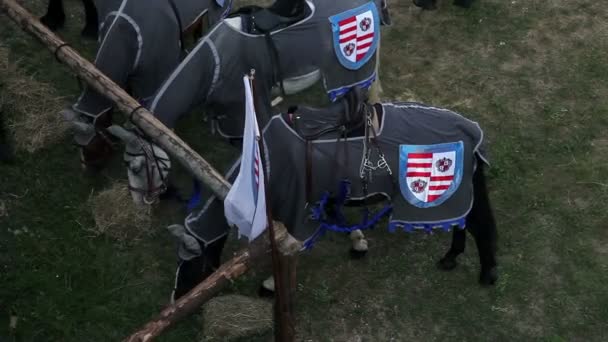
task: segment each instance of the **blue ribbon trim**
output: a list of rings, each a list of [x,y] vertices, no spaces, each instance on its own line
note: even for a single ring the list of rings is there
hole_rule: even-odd
[[[326,212],[326,207],[330,197],[330,192],[325,192],[318,204],[311,209],[311,219],[320,222],[319,228],[303,243],[303,249],[308,250],[312,249],[316,241],[323,236],[328,231],[343,233],[349,233],[356,230],[364,230],[371,229],[383,218],[391,213],[393,209],[392,205],[387,205],[369,219],[370,211],[366,208],[363,209],[363,218],[361,223],[349,226],[346,223],[346,219],[342,211],[344,203],[350,194],[350,181],[346,180],[341,180],[338,195],[335,199],[335,211],[331,218],[332,223],[326,222],[329,218]]]
[[[303,250],[311,250],[316,242],[329,231],[341,233],[350,233],[356,230],[364,230],[373,229],[378,222],[392,213],[393,208],[392,204],[388,204],[370,218],[369,219],[370,211],[366,208],[363,209],[363,218],[361,223],[350,226],[346,224],[346,219],[342,211],[345,201],[350,195],[350,181],[346,180],[341,180],[338,195],[334,198],[335,204],[335,212],[330,216],[327,215],[326,208],[331,195],[328,191],[324,193],[317,205],[313,206],[311,210],[311,219],[320,223],[318,228],[303,244]],[[466,215],[460,218],[434,223],[412,223],[396,220],[389,221],[388,226],[388,231],[392,233],[396,232],[397,228],[401,228],[406,232],[410,233],[416,230],[423,230],[430,234],[435,229],[441,229],[447,232],[451,231],[455,226],[459,229],[465,229],[466,225]]]
[[[190,213],[201,203],[202,195],[201,187],[199,182],[195,179],[193,181],[193,187],[192,194],[189,200],[188,201],[187,208],[187,212]]]
[[[466,217],[455,219],[441,222],[429,224],[425,223],[410,223],[402,221],[395,220],[389,222],[388,227],[388,231],[393,234],[400,227],[403,231],[410,233],[416,230],[423,230],[428,233],[432,233],[433,229],[440,229],[446,232],[450,232],[455,225],[459,229],[465,229],[466,225]]]
[[[338,98],[347,93],[350,89],[354,87],[359,86],[365,89],[368,89],[376,79],[376,74],[375,72],[367,79],[351,85],[331,90],[327,92],[331,102],[335,102]]]

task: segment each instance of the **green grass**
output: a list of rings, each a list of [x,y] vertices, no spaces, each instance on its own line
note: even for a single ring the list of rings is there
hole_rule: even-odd
[[[421,13],[408,1],[390,2],[394,25],[383,30],[381,77],[386,100],[416,100],[458,110],[480,123],[485,130],[492,167],[489,171],[491,194],[499,229],[499,281],[494,288],[481,288],[477,283],[479,264],[472,238],[457,270],[447,273],[436,270],[434,263],[449,245],[449,234],[388,234],[382,227],[368,234],[371,250],[366,259],[354,261],[348,259],[349,242],[341,236],[331,234],[299,262],[297,308],[298,338],[303,341],[420,341],[465,340],[608,341],[608,237],[606,204],[608,200],[608,138],[603,134],[608,126],[608,65],[604,59],[608,48],[608,9],[596,0],[509,1],[481,0],[470,10],[461,10],[444,0],[438,11]],[[182,220],[179,212],[167,209],[167,215],[157,215],[157,231],[152,236],[125,244],[92,235],[85,228],[94,224],[86,201],[92,189],[100,190],[110,185],[110,179],[126,178],[118,161],[99,178],[82,176],[75,149],[67,139],[34,154],[20,153],[16,166],[0,166],[0,197],[8,211],[0,222],[0,337],[9,336],[8,325],[11,310],[19,319],[14,341],[108,341],[121,339],[157,313],[167,302],[175,265],[174,243],[162,227]],[[27,73],[34,73],[37,79],[55,84],[59,94],[76,98],[78,90],[72,76],[36,41],[22,33],[3,15],[0,24],[0,43],[9,47]],[[209,131],[194,114],[179,125],[177,132],[221,170],[234,152],[216,137],[201,139],[200,128]],[[158,341],[197,341],[201,317],[194,316],[162,336]],[[61,34],[88,58],[94,55],[95,44],[77,38],[81,25],[76,14]],[[260,267],[225,290],[253,296],[268,267]],[[318,88],[295,98],[317,103],[323,100]],[[186,190],[189,181],[182,169],[173,175]],[[42,14],[41,4],[27,3],[34,13]]]

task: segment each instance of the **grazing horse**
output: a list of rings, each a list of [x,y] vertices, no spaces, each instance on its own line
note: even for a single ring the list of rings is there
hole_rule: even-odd
[[[359,88],[355,88],[340,100],[327,107],[292,106],[286,114],[273,116],[263,129],[265,164],[273,218],[284,223],[292,235],[309,248],[327,231],[349,232],[371,228],[388,217],[388,231],[441,230],[454,232],[451,247],[439,262],[441,268],[451,270],[457,265],[456,259],[465,249],[465,227],[475,238],[481,266],[479,280],[483,284],[494,284],[497,278],[495,251],[497,234],[483,171],[486,162],[483,149],[483,132],[478,124],[450,110],[410,102],[396,103],[368,104]],[[184,225],[173,225],[170,229],[180,240],[179,265],[176,275],[175,299],[186,293],[219,266],[221,253],[230,228],[225,220],[223,203],[210,193],[208,201],[187,216]],[[383,207],[375,212],[367,209],[361,223],[349,227],[342,213],[342,207],[366,206],[380,203]],[[141,143],[141,138],[117,125],[110,130],[131,145]],[[234,181],[241,163],[237,159],[226,175],[230,181]],[[164,161],[165,171],[171,166]]]
[[[435,10],[437,7],[437,0],[413,0],[413,3],[417,6],[423,8],[421,9],[430,10]],[[457,6],[465,8],[469,8],[472,6],[473,0],[454,0],[453,3],[456,7]]]
[[[338,1],[306,0],[299,2],[295,13],[285,14],[280,12],[281,0],[268,8],[250,6],[240,9],[214,27],[193,49],[162,86],[154,98],[146,105],[155,116],[167,126],[173,127],[177,119],[188,112],[196,105],[204,105],[206,114],[210,116],[215,129],[225,138],[241,138],[243,127],[244,90],[241,77],[252,68],[256,69],[257,99],[262,124],[268,120],[272,111],[271,102],[273,93],[293,94],[309,87],[321,79],[331,100],[337,99],[353,86],[358,85],[369,87],[377,77],[376,47],[380,37],[380,24],[388,21],[385,0],[358,0]]]
[[[279,0],[268,8],[250,6],[237,10],[231,17],[220,22],[199,42],[163,84],[154,97],[145,104],[156,117],[168,127],[173,128],[177,119],[190,111],[194,106],[202,104],[212,118],[215,129],[225,138],[241,138],[243,127],[244,89],[241,76],[252,68],[256,69],[257,103],[262,125],[269,119],[271,111],[271,96],[273,89],[281,88],[286,94],[293,94],[309,87],[322,78],[329,97],[334,100],[356,85],[369,87],[377,77],[377,72],[375,43],[379,40],[379,24],[388,21],[388,10],[384,0],[354,0],[339,2],[312,0],[293,2]],[[148,154],[137,144],[127,144],[125,158],[132,194],[138,204],[158,196],[166,186],[150,186],[168,178],[158,171],[152,156],[158,155],[165,159],[166,154],[155,145],[147,146]],[[361,36],[365,45],[359,47],[359,58],[353,50],[347,59],[343,51]],[[352,20],[348,23],[346,38],[340,36],[340,20]],[[359,24],[368,32],[367,36],[352,31],[360,30]],[[132,172],[143,168],[147,171],[139,175]],[[378,14],[378,7],[382,9],[382,20]]]
[[[94,64],[102,72],[139,101],[144,101],[153,96],[162,83],[179,64],[182,58],[184,46],[183,40],[184,32],[196,30],[195,26],[200,26],[204,14],[208,18],[207,22],[209,26],[223,18],[230,10],[233,0],[183,0],[179,1],[159,0],[111,0],[99,4],[100,14],[107,13],[101,22],[100,40]],[[72,123],[76,142],[81,148],[81,159],[84,167],[102,168],[112,152],[113,138],[104,131],[112,122],[113,102],[87,85],[73,107],[63,111],[64,118]]]
[[[52,31],[56,31],[64,26],[66,16],[64,11],[63,0],[49,0],[47,11],[47,13],[39,20]],[[85,11],[85,26],[81,32],[82,36],[87,38],[96,39],[98,34],[98,18],[97,9],[93,0],[82,0]]]

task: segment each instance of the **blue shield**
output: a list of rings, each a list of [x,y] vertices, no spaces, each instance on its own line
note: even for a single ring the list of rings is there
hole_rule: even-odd
[[[332,29],[334,50],[339,61],[346,68],[352,70],[357,70],[369,60],[376,50],[378,41],[380,36],[380,21],[375,2],[371,1],[361,6],[330,17],[329,19]]]
[[[402,196],[411,204],[420,208],[428,208],[440,205],[453,195],[460,185],[463,175],[463,141],[431,145],[400,145],[399,170],[399,183]]]

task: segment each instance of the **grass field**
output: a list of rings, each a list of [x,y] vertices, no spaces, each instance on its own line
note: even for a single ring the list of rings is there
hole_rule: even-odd
[[[608,7],[598,0],[479,0],[470,11],[454,7],[446,0],[437,11],[422,13],[408,1],[390,1],[393,27],[383,28],[381,77],[386,100],[415,100],[460,111],[480,123],[485,130],[492,164],[489,174],[491,193],[499,230],[499,281],[492,289],[478,286],[478,259],[472,238],[458,268],[448,273],[435,269],[435,262],[449,246],[450,234],[388,234],[383,227],[368,233],[371,251],[364,260],[348,260],[348,240],[331,234],[300,262],[297,313],[298,340],[305,341],[608,341],[608,177],[608,99]],[[141,239],[120,242],[90,233],[94,223],[87,201],[92,191],[100,191],[126,176],[118,157],[100,177],[87,177],[81,173],[77,154],[68,136],[34,153],[20,152],[15,166],[0,165],[0,341],[117,341],[154,316],[168,302],[175,264],[174,243],[164,228],[166,224],[180,222],[183,215],[168,204],[156,217],[155,230]],[[23,33],[5,16],[0,14],[0,45],[9,48],[24,74],[53,85],[58,95],[73,101],[79,93],[74,77],[38,43]],[[178,126],[178,132],[214,165],[225,166],[233,151],[217,138],[200,138],[206,127],[194,114]],[[82,41],[78,35],[81,26],[78,1],[68,1],[74,15],[60,34],[87,58],[94,56],[95,43]],[[200,341],[200,316],[193,316],[157,340],[162,341]],[[249,273],[225,291],[253,296],[266,268]],[[322,100],[319,88],[297,97],[314,103]],[[43,14],[43,2],[26,1],[25,5],[36,15]],[[16,329],[9,329],[9,316],[18,317]],[[180,182],[186,190],[187,178]]]

